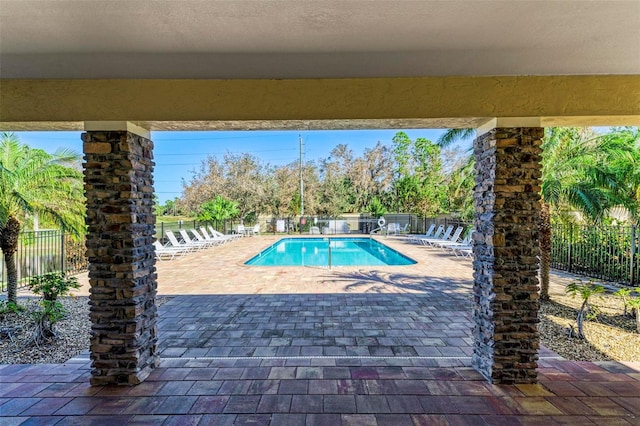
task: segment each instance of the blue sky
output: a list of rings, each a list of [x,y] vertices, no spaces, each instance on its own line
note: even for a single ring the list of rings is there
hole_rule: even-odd
[[[299,160],[299,136],[302,137],[305,147],[305,162],[327,157],[332,149],[339,144],[346,144],[354,151],[355,155],[361,155],[366,148],[372,147],[379,141],[385,144],[390,144],[393,137],[399,130],[388,130],[303,131],[208,131],[152,132],[151,138],[154,142],[155,172],[155,187],[160,203],[180,196],[182,191],[182,179],[189,181],[193,172],[208,155],[223,156],[226,152],[239,153],[250,153],[273,165],[283,165]],[[82,155],[81,132],[16,132],[22,142],[34,148],[41,148],[53,153],[58,147],[71,148]],[[421,136],[435,141],[444,130],[408,129],[404,130],[412,140]]]

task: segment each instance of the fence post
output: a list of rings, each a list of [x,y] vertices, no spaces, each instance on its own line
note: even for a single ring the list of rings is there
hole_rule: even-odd
[[[569,225],[568,254],[568,272],[572,272],[572,264],[573,244],[573,225],[571,222]]]
[[[630,265],[630,285],[635,286],[635,268],[636,246],[636,242],[637,236],[636,229],[636,225],[632,225],[631,230],[631,242]]]
[[[66,263],[65,242],[65,233],[62,231],[60,231],[61,235],[61,270],[63,274],[66,274],[66,267],[65,263]]]

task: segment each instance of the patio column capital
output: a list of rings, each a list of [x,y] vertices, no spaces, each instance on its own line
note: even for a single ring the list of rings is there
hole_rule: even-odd
[[[147,129],[132,122],[126,121],[84,121],[84,131],[126,131],[150,140],[150,130]]]
[[[477,137],[481,136],[496,128],[521,128],[544,127],[543,121],[543,117],[493,117],[480,126],[476,129]]]

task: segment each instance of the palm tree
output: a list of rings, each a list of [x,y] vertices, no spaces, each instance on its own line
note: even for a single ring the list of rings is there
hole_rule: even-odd
[[[217,194],[216,197],[212,200],[202,204],[199,211],[198,220],[204,222],[216,222],[216,227],[221,222],[236,217],[239,212],[237,202],[229,200]]]
[[[572,211],[579,211],[588,222],[599,223],[611,207],[622,205],[632,212],[637,212],[637,202],[630,196],[628,178],[629,163],[637,159],[637,154],[625,138],[611,137],[611,135],[598,135],[589,129],[573,128],[547,128],[542,149],[542,185],[541,196],[542,210],[540,228],[541,258],[540,265],[541,289],[540,299],[548,300],[551,236],[550,214],[546,214],[551,206],[558,213]]]
[[[476,134],[476,129],[472,128],[452,128],[454,129],[449,129],[438,138],[436,144],[442,148],[445,148],[456,142],[466,140],[471,138],[475,138]]]
[[[640,196],[640,132],[636,129],[617,129],[605,135],[597,135],[591,129],[571,128],[547,128],[543,145],[541,211],[539,233],[541,258],[540,262],[541,300],[548,300],[549,276],[551,248],[551,208],[557,213],[563,211],[578,211],[591,222],[598,222],[605,214],[607,210],[617,205],[625,206],[638,221]],[[438,144],[443,147],[475,135],[475,129],[450,129],[438,139]]]
[[[8,302],[17,304],[17,272],[15,259],[22,223],[27,215],[36,215],[42,220],[59,224],[63,230],[68,230],[79,236],[84,230],[84,199],[82,191],[82,173],[71,166],[79,160],[79,155],[69,150],[59,150],[53,155],[39,149],[32,149],[20,142],[14,133],[0,133],[0,248],[4,255],[7,274]]]
[[[635,224],[640,223],[640,128],[636,127],[626,127],[622,128],[615,128],[610,132],[600,137],[604,139],[611,145],[623,147],[624,155],[611,159],[612,163],[610,166],[621,178],[622,187],[620,188],[618,196],[623,200],[622,205],[631,215]]]

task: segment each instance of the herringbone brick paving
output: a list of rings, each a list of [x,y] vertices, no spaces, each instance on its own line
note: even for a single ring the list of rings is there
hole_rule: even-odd
[[[534,424],[619,425],[640,424],[640,364],[609,362],[594,363],[565,361],[543,348],[539,365],[540,385],[491,385],[470,366],[471,342],[471,262],[391,239],[383,241],[420,261],[411,267],[317,269],[305,268],[251,268],[241,263],[275,240],[273,236],[254,238],[196,253],[184,258],[159,264],[159,295],[178,295],[160,307],[159,338],[161,364],[143,384],[133,387],[89,387],[90,363],[86,354],[57,365],[0,365],[0,424],[47,424],[278,425],[521,425]]]

